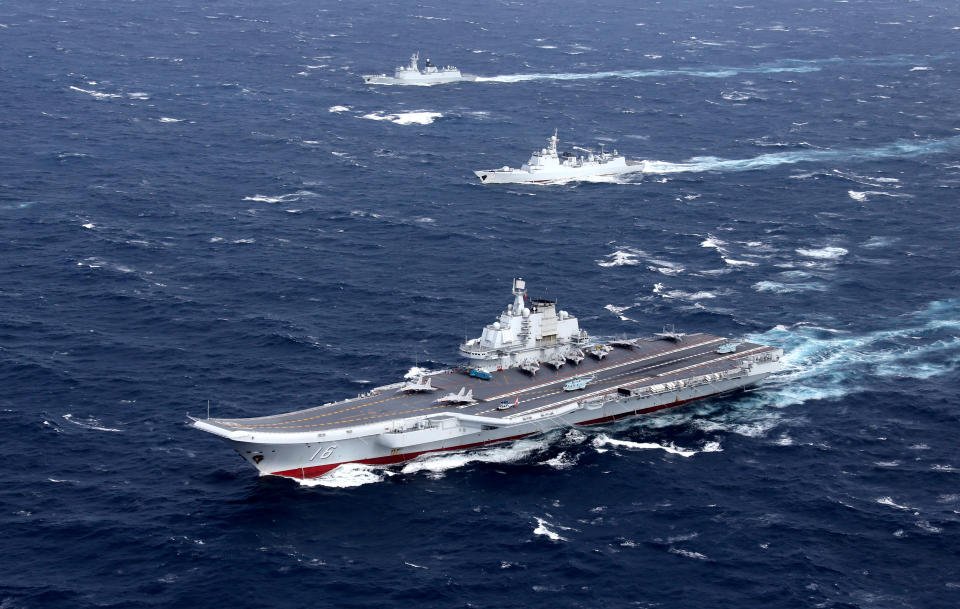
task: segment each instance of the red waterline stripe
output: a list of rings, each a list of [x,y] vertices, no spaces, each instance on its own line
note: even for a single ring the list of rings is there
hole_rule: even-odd
[[[575,425],[584,426],[612,422],[621,419],[633,416],[647,414],[666,409],[677,407],[691,402],[716,396],[728,392],[724,391],[706,395],[681,401],[677,401],[643,409],[625,412],[620,414],[575,423]]]
[[[360,460],[273,472],[272,475],[282,476],[299,479],[314,478],[321,476],[341,465],[348,463],[357,463],[369,465],[388,465],[410,460],[423,454],[434,452],[442,452],[467,449],[490,444],[517,440],[532,435],[534,432],[499,439],[473,443],[452,447],[365,459]],[[680,401],[673,402],[647,408],[575,423],[575,425],[584,426],[606,423],[633,416],[641,415],[676,407],[698,400],[713,397],[727,392],[716,393]]]
[[[531,432],[503,438],[467,444],[453,447],[428,450],[352,461],[279,471],[270,475],[282,476],[299,479],[313,478],[321,476],[339,466],[348,463],[356,463],[368,465],[388,465],[407,461],[423,454],[434,452],[442,452],[467,449],[490,444],[518,440],[533,434]]]

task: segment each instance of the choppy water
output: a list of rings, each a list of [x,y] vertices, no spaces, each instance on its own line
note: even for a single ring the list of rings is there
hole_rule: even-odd
[[[960,462],[957,388],[960,347],[957,204],[960,181],[957,50],[960,9],[944,2],[636,3],[337,3],[221,1],[214,4],[15,1],[0,5],[0,406],[5,464],[0,493],[0,607],[601,607],[956,607],[960,598]],[[555,297],[596,336],[651,332],[670,322],[685,330],[750,336],[785,348],[790,370],[758,390],[647,420],[553,434],[479,452],[427,457],[392,469],[345,468],[317,484],[259,477],[215,438],[185,428],[185,412],[251,416],[323,403],[396,378],[412,366],[455,363],[455,346],[503,308],[513,275],[523,275],[535,293]],[[480,187],[470,171],[519,163],[557,127],[565,144],[611,147],[651,163],[648,175],[542,187]],[[415,51],[481,76],[481,81],[441,87],[364,87],[359,74],[389,70]]]

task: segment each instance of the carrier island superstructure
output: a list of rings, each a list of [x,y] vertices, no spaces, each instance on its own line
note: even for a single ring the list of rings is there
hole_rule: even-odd
[[[302,410],[254,418],[221,418],[191,419],[191,426],[223,438],[260,473],[301,479],[319,477],[346,463],[386,465],[407,461],[426,453],[462,450],[515,440],[561,427],[600,424],[631,416],[644,415],[750,386],[781,370],[782,349],[700,333],[684,334],[673,331],[611,341],[593,341],[569,312],[557,311],[555,301],[528,298],[524,279],[513,280],[513,302],[476,338],[465,342],[459,349],[468,363],[458,368],[419,374],[350,399]]]

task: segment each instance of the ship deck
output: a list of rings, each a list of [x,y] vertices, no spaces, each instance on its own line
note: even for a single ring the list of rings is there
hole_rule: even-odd
[[[662,339],[638,339],[634,346],[611,345],[612,349],[601,361],[589,354],[578,366],[569,361],[558,370],[545,363],[534,376],[517,369],[493,372],[491,381],[474,378],[462,371],[453,369],[429,377],[437,390],[430,393],[398,393],[396,388],[385,389],[351,399],[297,411],[254,418],[235,419],[215,418],[204,421],[228,431],[293,432],[326,431],[431,414],[450,412],[499,418],[540,410],[589,394],[604,390],[611,391],[628,384],[632,387],[665,382],[733,369],[744,355],[769,351],[770,347],[741,341],[735,352],[721,354],[716,351],[728,339],[706,334],[689,334],[678,342]],[[462,388],[472,390],[475,403],[465,406],[436,403],[436,399]],[[581,391],[563,391],[564,383],[580,375],[593,375],[596,379]],[[518,402],[517,406],[498,411],[501,401]]]

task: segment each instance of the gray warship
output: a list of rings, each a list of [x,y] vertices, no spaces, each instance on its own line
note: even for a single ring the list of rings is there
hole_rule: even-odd
[[[513,168],[506,166],[496,169],[474,171],[475,175],[485,184],[504,183],[544,183],[577,180],[600,176],[609,176],[642,173],[645,168],[645,161],[631,161],[622,156],[615,150],[611,153],[605,152],[602,147],[600,153],[576,146],[572,148],[585,154],[579,155],[569,152],[560,153],[558,149],[558,135],[556,129],[546,147],[533,152],[529,160],[519,168]]]
[[[421,373],[354,398],[296,411],[253,418],[190,418],[192,427],[222,438],[261,474],[303,479],[323,476],[341,465],[352,463],[382,466],[403,462],[427,453],[463,450],[520,439],[559,427],[597,425],[626,417],[647,415],[756,384],[782,368],[782,349],[700,333],[685,334],[672,330],[615,341],[595,341],[580,327],[577,318],[558,308],[553,300],[528,298],[524,279],[516,278],[512,286],[513,301],[477,337],[459,346],[466,363],[457,368]]]
[[[430,59],[426,59],[424,68],[421,70],[419,66],[419,53],[414,53],[411,57],[408,65],[396,67],[392,77],[385,74],[371,75],[362,75],[364,82],[371,85],[414,85],[425,86],[477,80],[476,75],[462,74],[459,69],[453,66],[447,66],[441,67],[433,65]]]

